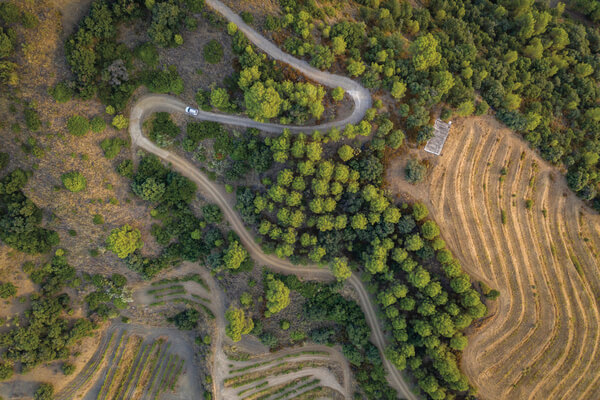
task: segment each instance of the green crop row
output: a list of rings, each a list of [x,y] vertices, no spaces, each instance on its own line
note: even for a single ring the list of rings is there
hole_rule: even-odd
[[[154,286],[165,285],[163,284],[182,282],[193,281],[201,285],[205,290],[210,292],[208,285],[204,281],[199,274],[192,273],[183,277],[177,278],[173,278],[169,279],[167,278],[153,283],[150,285]]]
[[[161,288],[153,289],[147,291],[148,294],[157,294],[165,292],[171,290],[182,289],[185,291],[184,287],[181,285],[172,285],[170,286]]]
[[[128,335],[124,344],[123,340],[125,335],[122,335],[120,339],[116,349],[113,354],[113,363],[109,363],[107,367],[106,376],[99,391],[96,399],[99,400],[105,398],[108,394],[110,390],[110,386],[118,370],[118,367],[122,359],[123,353],[129,341],[130,337]],[[105,388],[108,388],[107,393],[103,396]],[[115,358],[118,358],[117,364],[114,365]],[[106,386],[108,383],[108,387]]]
[[[128,377],[127,382],[122,398],[126,398],[129,391],[131,387],[132,383],[137,382],[137,380],[135,377],[138,372],[141,365],[144,361],[144,364],[155,345],[149,346],[151,345],[147,344],[143,348],[141,355],[136,361],[133,371],[130,376],[131,378]],[[117,399],[118,400],[118,396]]]
[[[301,385],[291,390],[284,393],[279,396],[274,398],[273,400],[280,400],[297,393],[302,390],[313,385],[320,383],[320,379],[314,379]],[[310,377],[303,377],[308,379]],[[300,383],[303,381],[300,381],[296,383]]]
[[[134,351],[131,357],[131,363],[128,364],[126,369],[124,370],[119,383],[116,390],[116,395],[112,398],[119,398],[122,394],[127,378],[131,370],[136,359],[137,359],[142,347],[142,339],[135,346]],[[109,388],[109,392],[110,390],[112,388]]]

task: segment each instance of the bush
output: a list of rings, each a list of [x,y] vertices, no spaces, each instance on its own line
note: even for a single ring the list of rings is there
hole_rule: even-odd
[[[241,17],[244,22],[248,24],[252,24],[254,20],[254,18],[252,14],[246,11],[242,11],[240,14]]]
[[[73,115],[67,122],[67,128],[69,132],[73,135],[78,137],[83,136],[90,130],[90,124],[87,118],[79,115]]]
[[[0,363],[0,381],[10,379],[12,376],[14,372],[13,368],[10,364]]]
[[[120,152],[122,147],[127,145],[128,143],[126,140],[116,137],[112,138],[108,138],[103,140],[100,144],[106,158],[111,159],[115,158]]]
[[[202,207],[202,213],[207,223],[219,223],[221,222],[223,218],[223,214],[219,206],[213,204],[209,204],[207,205]]]
[[[203,49],[203,54],[204,58],[208,63],[215,64],[219,63],[222,59],[223,55],[223,48],[220,43],[213,39],[206,44]]]
[[[166,70],[152,71],[145,77],[144,81],[149,90],[154,93],[170,93],[178,95],[184,92],[184,83],[182,79],[178,74],[176,66],[171,65]]]
[[[157,66],[159,61],[159,54],[157,49],[155,45],[150,42],[146,42],[139,46],[135,50],[135,56],[148,66],[152,68]]]
[[[6,299],[13,296],[17,293],[17,289],[15,285],[9,282],[5,283],[0,283],[0,298],[5,299]]]
[[[49,94],[53,97],[56,102],[60,103],[64,103],[70,100],[75,92],[64,82],[60,82],[52,88],[49,89]]]
[[[79,192],[86,189],[87,183],[86,179],[80,172],[76,171],[71,171],[73,172],[66,173],[61,176],[61,180],[66,189],[74,193]]]
[[[200,316],[199,310],[191,309],[187,309],[177,314],[172,317],[168,318],[168,321],[173,323],[181,330],[190,330],[195,329],[198,323]]]
[[[410,183],[415,184],[421,182],[425,177],[427,173],[427,166],[415,159],[412,159],[408,161],[405,171],[406,178]]]
[[[112,125],[117,129],[119,130],[127,128],[129,124],[129,120],[125,117],[123,115],[119,114],[114,117],[112,121]]]
[[[133,164],[132,160],[126,159],[128,160],[123,160],[117,167],[117,172],[122,176],[129,178],[133,178]]]
[[[4,152],[0,152],[0,170],[4,169],[8,165],[10,158],[9,154]]]
[[[100,133],[104,131],[106,127],[106,123],[104,119],[100,116],[95,116],[90,122],[90,127],[93,133]]]
[[[63,374],[67,376],[73,374],[73,373],[75,370],[75,366],[72,364],[65,362],[61,367]]]
[[[25,119],[27,128],[31,131],[33,132],[38,131],[41,127],[41,122],[39,118],[38,113],[32,108],[29,107],[24,110]]]
[[[96,225],[100,225],[104,224],[104,218],[103,216],[99,214],[95,214],[93,217],[93,223]]]
[[[110,235],[107,239],[107,248],[114,253],[120,258],[125,258],[136,250],[144,246],[141,240],[141,234],[139,230],[135,229],[128,225],[121,226],[123,227],[113,229]]]
[[[52,400],[54,392],[54,389],[52,385],[48,383],[43,383],[36,391],[34,395],[34,400]]]

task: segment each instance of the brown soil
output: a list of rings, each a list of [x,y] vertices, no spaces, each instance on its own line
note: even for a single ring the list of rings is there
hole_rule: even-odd
[[[470,343],[463,355],[462,366],[483,399],[504,399],[597,398],[600,358],[598,352],[598,296],[600,292],[600,275],[597,269],[600,244],[600,217],[581,202],[567,187],[563,174],[542,160],[523,140],[490,116],[455,121],[442,155],[438,157],[416,150],[410,151],[430,163],[430,174],[424,183],[412,186],[404,178],[404,167],[408,157],[397,157],[390,160],[387,175],[388,189],[399,197],[408,196],[425,202],[439,225],[449,246],[473,279],[483,281],[502,292],[493,315],[469,333]],[[526,208],[526,199],[534,200],[531,209]],[[501,221],[502,209],[506,214],[506,224]],[[501,175],[502,168],[506,168],[506,176]]]

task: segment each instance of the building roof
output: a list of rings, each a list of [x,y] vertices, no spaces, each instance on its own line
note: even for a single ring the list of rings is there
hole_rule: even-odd
[[[450,127],[452,122],[446,123],[439,119],[436,119],[434,126],[434,135],[427,143],[424,150],[428,152],[439,156],[441,153],[446,140],[448,136]]]

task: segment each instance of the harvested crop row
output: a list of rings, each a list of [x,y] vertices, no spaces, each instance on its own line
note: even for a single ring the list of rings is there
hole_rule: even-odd
[[[397,177],[405,160],[393,160],[388,171],[388,183],[393,191],[424,201],[441,227],[449,244],[465,268],[473,277],[500,291],[501,295],[492,309],[495,313],[469,335],[470,342],[463,355],[462,366],[483,399],[582,399],[597,398],[600,390],[600,314],[598,306],[600,295],[600,272],[597,268],[600,254],[600,218],[569,192],[561,175],[531,151],[527,145],[491,117],[480,117],[455,123],[441,158],[430,156],[431,173],[427,182],[414,186]]]

